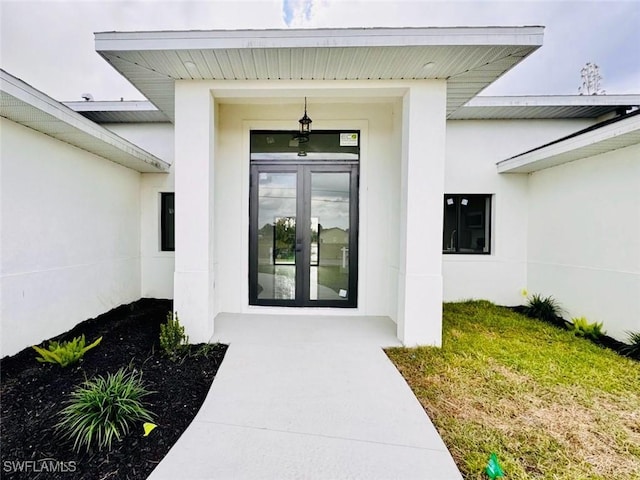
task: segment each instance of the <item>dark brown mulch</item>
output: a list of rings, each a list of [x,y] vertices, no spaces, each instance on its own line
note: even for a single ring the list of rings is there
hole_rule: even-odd
[[[5,479],[146,479],[191,422],[202,404],[226,352],[226,345],[215,345],[206,356],[195,354],[202,345],[190,345],[188,355],[173,363],[159,349],[159,327],[173,307],[169,300],[142,299],[129,305],[124,305],[96,318],[84,322],[53,340],[68,340],[84,333],[88,344],[102,335],[102,344],[87,352],[80,363],[66,368],[35,362],[36,352],[30,348],[0,360],[1,382],[0,476]],[[88,378],[114,372],[127,365],[142,372],[142,377],[148,389],[155,392],[146,398],[148,408],[155,414],[157,428],[147,437],[142,436],[142,424],[119,442],[115,442],[111,451],[74,453],[72,445],[60,441],[52,428],[59,419],[58,414],[72,389]]]

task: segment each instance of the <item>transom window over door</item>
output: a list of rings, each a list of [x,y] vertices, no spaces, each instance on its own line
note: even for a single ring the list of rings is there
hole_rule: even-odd
[[[250,241],[249,302],[253,305],[357,307],[357,219],[358,197],[358,132],[347,132],[351,137],[341,143],[340,138],[347,139],[346,132],[312,132],[309,142],[300,142],[294,139],[293,132],[251,132]]]

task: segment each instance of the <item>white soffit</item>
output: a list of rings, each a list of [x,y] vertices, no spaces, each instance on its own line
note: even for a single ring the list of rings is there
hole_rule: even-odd
[[[169,122],[169,118],[159,110],[149,101],[73,101],[69,102],[61,102],[66,106],[79,113],[83,116],[99,124],[106,123],[156,123]]]
[[[488,119],[548,119],[571,118],[597,118],[610,113],[636,106],[640,106],[640,95],[553,95],[551,96],[480,96],[473,98],[449,117],[453,120]]]
[[[169,164],[75,112],[3,70],[0,70],[0,115],[15,122],[134,170],[141,172],[165,172],[169,170]]]
[[[595,125],[584,130],[526,153],[502,161],[497,164],[498,173],[529,173],[600,154],[640,143],[640,110],[627,116],[618,118],[605,122],[601,125]]]
[[[384,28],[186,31],[144,32],[110,32],[96,33],[96,51],[172,120],[174,115],[174,80],[181,80],[392,80],[447,79],[447,114],[453,112],[541,46],[544,27],[525,27]]]

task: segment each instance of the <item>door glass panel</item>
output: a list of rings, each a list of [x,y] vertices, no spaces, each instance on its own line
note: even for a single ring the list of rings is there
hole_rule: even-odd
[[[350,216],[350,172],[326,173],[311,172],[310,259],[309,300],[347,300],[349,296],[349,248]]]
[[[257,290],[259,299],[267,299],[290,300],[295,299],[296,285],[296,204],[297,193],[296,182],[297,177],[296,173],[274,173],[260,172],[258,186],[258,206],[257,243],[258,247]]]

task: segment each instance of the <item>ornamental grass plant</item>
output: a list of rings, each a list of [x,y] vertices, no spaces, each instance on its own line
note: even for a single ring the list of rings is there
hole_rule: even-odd
[[[98,450],[106,449],[111,450],[113,440],[119,440],[130,431],[135,422],[153,421],[153,414],[144,406],[143,398],[152,393],[146,389],[142,381],[142,373],[122,367],[114,374],[109,373],[106,377],[102,376],[87,380],[73,391],[67,405],[60,413],[61,419],[56,426],[56,430],[64,440],[72,440],[74,450],[79,451],[84,447],[87,451],[95,447]]]

